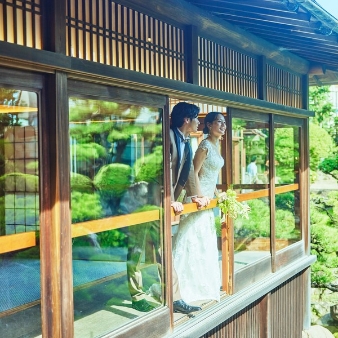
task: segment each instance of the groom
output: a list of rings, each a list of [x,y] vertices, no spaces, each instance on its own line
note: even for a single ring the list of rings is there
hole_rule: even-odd
[[[184,207],[182,203],[177,201],[182,192],[183,188],[186,190],[186,196],[191,198],[192,202],[197,203],[199,209],[208,205],[210,201],[208,197],[201,196],[197,196],[197,190],[195,182],[195,176],[194,172],[192,151],[189,140],[189,133],[196,132],[200,123],[198,119],[199,107],[195,105],[184,102],[180,102],[173,107],[171,115],[170,142],[171,176],[171,205],[176,214],[182,213]],[[201,310],[201,308],[196,306],[192,306],[184,302],[180,293],[178,278],[174,266],[173,268],[173,306],[174,312],[178,312],[187,314],[192,312]]]

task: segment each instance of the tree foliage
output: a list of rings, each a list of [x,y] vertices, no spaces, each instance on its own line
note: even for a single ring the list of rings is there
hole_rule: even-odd
[[[338,217],[338,192],[334,191],[325,196],[323,195],[311,195],[310,213],[311,233],[311,253],[317,256],[317,261],[312,266],[311,280],[314,287],[327,287],[336,278],[332,272],[333,270],[338,264],[338,229],[337,225]]]
[[[335,148],[332,138],[328,132],[324,129],[317,125],[310,122],[310,138],[309,136],[310,142],[310,170],[316,171],[321,160],[327,157],[332,154]]]
[[[332,108],[333,106],[329,99],[330,87],[328,86],[322,86],[318,87],[314,86],[309,88],[309,96],[310,110],[315,111],[315,117],[313,118],[313,122],[323,127],[327,124],[332,116]]]

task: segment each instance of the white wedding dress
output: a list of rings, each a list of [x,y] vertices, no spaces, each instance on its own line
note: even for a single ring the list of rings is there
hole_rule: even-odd
[[[188,303],[193,301],[202,300],[220,300],[220,286],[221,286],[216,233],[213,208],[203,211],[182,215],[177,233],[173,239],[173,252],[174,266],[178,276],[180,291],[183,300]],[[201,168],[199,175],[201,191],[203,195],[213,198],[218,177],[220,170],[224,164],[224,160],[216,147],[206,139],[200,143],[199,148],[207,149],[207,156]]]

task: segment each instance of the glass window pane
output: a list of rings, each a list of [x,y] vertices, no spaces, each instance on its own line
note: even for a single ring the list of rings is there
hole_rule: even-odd
[[[299,138],[300,132],[299,127],[287,125],[275,124],[275,167],[276,175],[275,179],[276,191],[275,201],[276,209],[276,249],[279,250],[301,239],[300,208],[299,171],[300,156],[299,147]]]
[[[38,110],[36,93],[0,87],[0,240],[0,337],[35,337],[41,335],[40,286],[40,263],[39,238],[39,181],[38,166],[39,162],[38,153]]]
[[[270,202],[268,193],[269,183],[269,172],[267,167],[269,156],[269,130],[268,123],[234,118],[233,121],[233,142],[232,146],[233,156],[232,160],[233,170],[233,179],[234,187],[238,194],[242,194],[246,196],[243,203],[247,203],[251,209],[248,220],[239,218],[234,221],[234,229],[235,271],[240,269],[270,254]]]
[[[163,186],[162,110],[152,107],[71,97],[69,101],[70,113],[71,195],[71,206],[73,234],[73,251],[75,324],[75,337],[96,337],[111,331],[163,305],[163,294],[161,260]]]

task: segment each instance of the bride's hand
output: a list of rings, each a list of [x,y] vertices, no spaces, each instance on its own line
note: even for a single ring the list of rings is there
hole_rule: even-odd
[[[206,196],[202,196],[198,197],[199,196],[195,197],[192,201],[196,203],[197,203],[198,210],[199,209],[200,209],[209,205],[210,201],[210,198]]]

